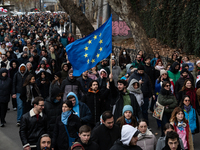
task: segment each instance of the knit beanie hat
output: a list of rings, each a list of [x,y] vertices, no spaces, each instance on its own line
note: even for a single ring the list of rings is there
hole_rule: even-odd
[[[84,150],[84,148],[79,142],[75,142],[71,147],[71,150],[72,150],[77,147],[83,148],[81,149]]]
[[[144,65],[139,64],[141,65],[138,66],[138,70],[144,70]]]
[[[122,114],[123,116],[126,111],[131,111],[133,115],[133,109],[131,105],[125,105],[123,108]]]
[[[62,77],[60,76],[62,76],[60,71],[58,72],[57,72],[53,75],[55,75],[60,78]]]
[[[183,68],[180,73],[181,75],[185,72],[188,73],[188,70],[185,68]]]
[[[160,70],[160,76],[166,73],[167,75],[167,71],[163,69],[164,70]]]
[[[199,59],[196,63],[196,66],[199,62],[200,64],[200,60]]]

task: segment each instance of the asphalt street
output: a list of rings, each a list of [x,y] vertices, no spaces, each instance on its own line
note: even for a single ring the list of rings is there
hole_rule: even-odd
[[[12,110],[8,111],[6,118],[6,122],[7,122],[6,126],[2,128],[0,126],[0,150],[22,150],[22,144],[20,140],[19,133],[19,127],[16,126],[17,111],[13,111],[12,107],[11,107],[11,103],[9,103],[9,107]],[[160,136],[160,129],[157,128],[157,124],[155,118],[152,117],[152,114],[149,114],[149,118],[150,128],[151,128],[153,133],[156,137],[158,139]],[[197,134],[193,136],[194,142],[194,144],[195,150],[200,150],[200,145],[199,141],[200,137],[200,133]],[[155,133],[158,133],[158,135],[155,135]],[[199,119],[200,121],[200,118]]]

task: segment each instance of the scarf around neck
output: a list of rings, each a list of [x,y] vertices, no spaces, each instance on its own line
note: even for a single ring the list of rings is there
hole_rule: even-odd
[[[72,112],[71,109],[70,111],[62,112],[61,116],[61,120],[64,125],[67,125],[68,119]]]
[[[186,122],[185,124],[182,120],[180,123],[179,121],[177,126],[180,131],[184,131],[185,126],[186,128]]]
[[[126,119],[125,117],[125,122],[128,124],[130,124],[132,120],[130,119]]]
[[[188,106],[184,105],[184,109],[188,114],[190,110],[191,109],[191,105]]]

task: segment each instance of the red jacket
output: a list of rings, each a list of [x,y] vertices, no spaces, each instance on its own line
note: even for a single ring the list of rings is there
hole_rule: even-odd
[[[189,125],[187,121],[186,126],[186,138],[188,150],[190,150],[189,141]],[[177,125],[176,127],[175,122],[173,126],[175,131],[176,133],[177,131],[177,127],[176,129]]]
[[[75,41],[73,37],[68,37],[68,44],[69,44]]]

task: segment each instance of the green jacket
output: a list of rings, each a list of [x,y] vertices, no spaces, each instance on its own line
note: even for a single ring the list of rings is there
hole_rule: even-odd
[[[133,68],[138,68],[138,67],[141,63],[143,65],[145,64],[141,61],[139,64],[136,60],[132,62]]]
[[[168,105],[168,108],[165,107],[164,112],[169,113],[170,113],[175,109],[173,108],[177,107],[177,101],[174,95],[165,95],[159,94],[158,97],[158,101],[161,105],[166,106]]]
[[[171,78],[173,80],[174,86],[176,82],[180,77],[180,71],[179,71],[175,74],[170,71],[167,72],[170,79]]]

